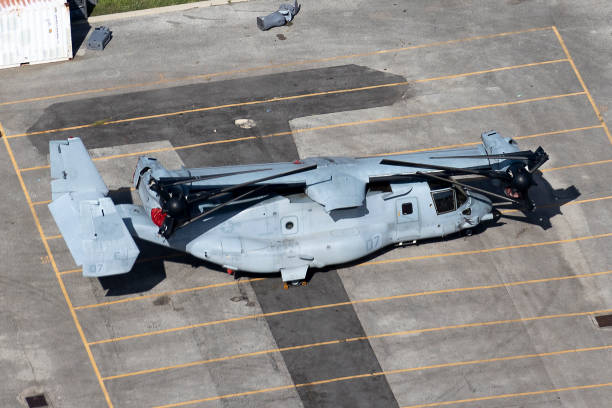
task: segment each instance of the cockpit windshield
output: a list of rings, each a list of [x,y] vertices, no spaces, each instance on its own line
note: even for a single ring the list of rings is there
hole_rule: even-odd
[[[467,196],[461,191],[451,187],[437,190],[432,190],[431,194],[433,199],[437,214],[442,214],[454,211],[459,207],[464,204],[467,200]]]
[[[432,191],[432,197],[438,214],[441,214],[453,211],[456,209],[455,191],[450,188],[442,190]]]

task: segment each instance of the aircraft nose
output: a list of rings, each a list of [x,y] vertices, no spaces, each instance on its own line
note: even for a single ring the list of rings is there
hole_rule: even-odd
[[[472,207],[472,214],[478,216],[480,219],[480,221],[485,221],[494,219],[493,208],[492,203],[489,198],[483,195],[471,192],[473,198]]]
[[[492,204],[488,197],[474,192],[470,192],[471,202],[469,208],[469,213],[464,212],[464,222],[461,228],[472,228],[480,222],[493,219],[492,208],[493,210]]]

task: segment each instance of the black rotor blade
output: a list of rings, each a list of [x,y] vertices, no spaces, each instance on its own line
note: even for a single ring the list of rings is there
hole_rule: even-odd
[[[164,178],[160,178],[158,181],[162,187],[166,187],[184,184],[224,177],[255,172],[266,171],[272,169],[266,168],[264,169],[257,169],[238,171],[234,172],[222,173],[207,175],[189,177],[181,178],[180,177],[176,178],[172,177]]]
[[[217,211],[234,202],[244,198],[264,188],[266,186],[257,186],[257,187],[242,194],[233,198],[210,209],[201,213],[194,217],[186,221],[179,226],[179,228],[189,225],[189,224],[205,217]]]
[[[533,152],[529,151],[520,151],[518,152],[508,153],[485,155],[470,155],[448,156],[434,156],[429,159],[456,159],[460,158],[473,159],[483,158],[488,159],[505,159],[526,160],[530,160],[533,156]]]
[[[306,166],[302,167],[292,170],[257,179],[234,185],[224,188],[220,190],[215,194],[208,198],[214,198],[222,194],[253,185],[254,184],[274,179],[307,171],[312,170],[317,168],[317,164],[313,164]]]
[[[452,167],[430,164],[419,163],[402,161],[391,159],[383,159],[379,164],[388,165],[401,166],[419,168],[430,169],[460,173],[466,174],[477,175],[488,177],[503,177],[503,173],[496,174],[490,170],[466,169],[462,168]]]
[[[487,195],[498,198],[518,204],[521,204],[521,201],[520,201],[504,196],[482,189],[464,184],[452,179],[447,178],[438,176],[432,174],[420,172],[416,172],[416,174],[422,176],[450,183],[451,184],[476,191],[481,193]]]

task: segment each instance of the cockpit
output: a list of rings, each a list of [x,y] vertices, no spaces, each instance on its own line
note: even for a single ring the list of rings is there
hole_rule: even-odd
[[[437,214],[439,215],[451,212],[456,210],[460,207],[467,201],[467,197],[461,190],[454,187],[450,187],[446,184],[436,183],[430,182],[431,195],[434,203]]]

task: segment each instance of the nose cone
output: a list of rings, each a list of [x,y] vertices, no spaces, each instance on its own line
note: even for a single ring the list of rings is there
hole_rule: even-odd
[[[492,203],[488,197],[474,192],[469,192],[470,200],[469,213],[467,215],[465,210],[463,213],[464,220],[460,225],[460,229],[465,229],[474,227],[482,221],[495,219],[492,212],[493,208]]]
[[[480,221],[491,220],[493,219],[493,214],[492,212],[493,208],[491,200],[487,197],[481,194],[473,192],[470,192],[472,213],[472,217],[478,217]]]

